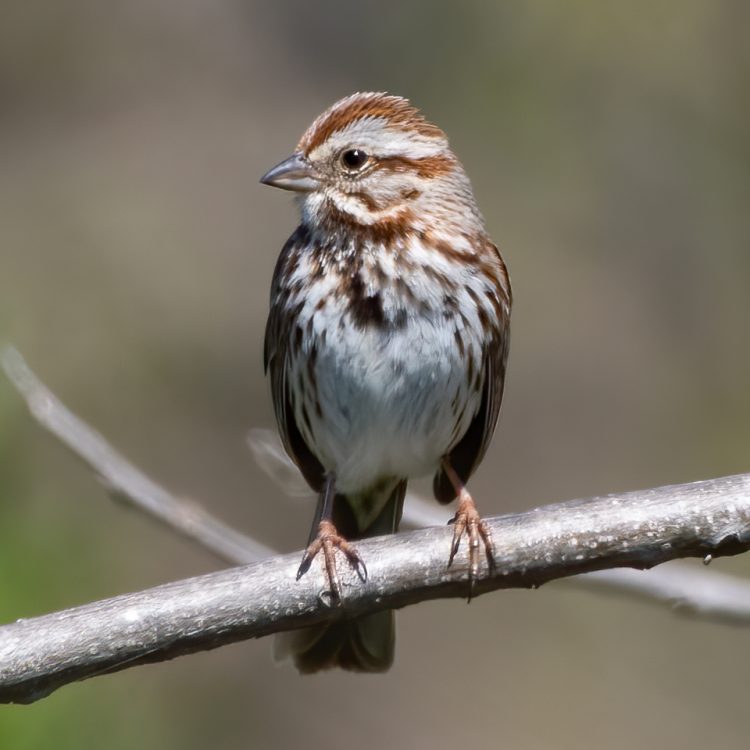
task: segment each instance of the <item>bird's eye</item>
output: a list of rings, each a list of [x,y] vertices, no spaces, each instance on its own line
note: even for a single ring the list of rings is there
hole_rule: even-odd
[[[343,151],[340,158],[343,165],[348,171],[358,171],[368,162],[369,158],[368,154],[364,151],[360,149],[349,149],[344,151]]]

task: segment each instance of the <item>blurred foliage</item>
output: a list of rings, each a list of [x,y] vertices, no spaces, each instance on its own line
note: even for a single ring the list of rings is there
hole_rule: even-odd
[[[269,282],[276,254],[296,221],[290,200],[257,184],[258,176],[287,153],[312,118],[337,98],[354,90],[388,90],[408,96],[448,132],[471,177],[490,229],[509,261],[516,298],[509,388],[492,454],[472,485],[482,509],[494,513],[572,497],[747,471],[749,450],[750,174],[748,5],[737,0],[663,0],[657,3],[537,2],[274,2],[143,0],[105,6],[92,0],[31,3],[5,2],[0,33],[0,338],[13,341],[60,397],[156,478],[280,549],[300,548],[306,536],[312,508],[283,499],[253,465],[242,440],[247,427],[273,424],[260,357]],[[397,664],[387,676],[366,678],[334,673],[310,680],[273,665],[265,640],[70,686],[35,706],[0,708],[0,748],[325,746],[344,747],[495,745],[518,748],[747,747],[745,631],[687,621],[646,605],[546,588],[536,592],[506,592],[471,603],[434,602],[400,613]],[[216,561],[152,523],[111,503],[84,469],[31,422],[8,385],[0,381],[0,616],[6,621],[212,569]],[[715,563],[718,568],[748,573],[746,558]]]

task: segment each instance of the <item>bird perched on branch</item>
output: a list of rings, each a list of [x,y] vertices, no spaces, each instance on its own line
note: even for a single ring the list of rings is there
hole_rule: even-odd
[[[494,544],[465,485],[485,454],[496,425],[502,397],[508,351],[511,288],[504,260],[487,234],[466,173],[449,146],[446,135],[403,98],[380,93],[356,93],[337,102],[315,120],[302,137],[293,155],[271,169],[261,182],[297,193],[302,221],[283,247],[274,272],[265,341],[265,367],[270,377],[275,414],[285,448],[319,498],[309,543],[298,572],[299,579],[316,559],[323,562],[333,602],[341,603],[342,589],[336,565],[340,553],[365,581],[368,572],[352,541],[397,530],[408,479],[434,473],[434,494],[441,503],[459,500],[448,564],[452,564],[462,538],[467,538],[469,592],[478,573],[483,545],[489,566],[493,564]],[[282,636],[301,673],[337,666],[356,671],[385,671],[393,661],[394,625],[392,612],[381,612],[311,628]]]

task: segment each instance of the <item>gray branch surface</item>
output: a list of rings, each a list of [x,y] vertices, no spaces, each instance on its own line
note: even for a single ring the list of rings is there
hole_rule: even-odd
[[[16,350],[7,348],[0,359],[8,377],[26,401],[34,418],[85,463],[97,475],[113,497],[151,515],[182,535],[195,541],[224,561],[237,566],[272,556],[276,551],[224,524],[195,503],[175,496],[152,480],[115,450],[102,436],[70,411],[34,374]],[[675,563],[651,571],[646,575],[631,569],[612,569],[570,577],[560,583],[584,590],[625,595],[666,606],[678,612],[700,618],[736,624],[750,624],[750,582],[733,576]],[[270,430],[255,428],[248,434],[248,444],[256,462],[287,495],[311,497],[310,491],[296,467],[286,454],[276,433]],[[445,525],[450,513],[418,496],[408,494],[402,523],[415,528]]]
[[[262,562],[181,581],[0,627],[0,702],[32,702],[69,682],[147,662],[160,661],[240,640],[386,608],[397,608],[425,600],[467,596],[465,547],[450,570],[446,566],[452,532],[451,528],[432,528],[363,541],[356,545],[368,565],[369,579],[363,584],[343,560],[339,565],[344,594],[342,606],[331,606],[321,567],[317,564],[299,581],[294,580],[301,553],[270,558]],[[676,558],[734,555],[750,548],[750,474],[546,506],[525,513],[487,519],[498,549],[495,570],[484,567],[476,584],[476,595],[501,588],[536,587],[554,579],[600,569],[623,566],[645,568]]]
[[[646,572],[627,568],[612,568],[565,578],[553,584],[591,592],[629,596],[644,602],[668,607],[674,612],[701,619],[735,625],[750,625],[750,580],[676,561]],[[299,471],[285,452],[276,432],[255,427],[248,435],[248,445],[258,466],[266,472],[287,495],[294,496],[311,495]],[[401,524],[415,528],[445,525],[450,512],[417,495],[408,492]]]
[[[339,567],[344,591],[343,605],[334,607],[327,595],[321,567],[317,564],[299,581],[294,580],[301,553],[276,557],[242,567],[181,581],[0,627],[0,702],[32,702],[70,682],[148,662],[160,661],[244,639],[384,608],[396,608],[428,599],[467,596],[465,546],[450,570],[446,565],[452,529],[440,527],[359,542],[358,546],[370,570],[367,582],[363,584],[342,560]],[[577,578],[611,590],[629,591],[718,615],[720,619],[746,621],[750,616],[748,583],[703,571],[680,571],[657,579],[656,585],[636,583],[636,577],[650,578],[631,570],[604,570],[624,566],[644,568],[681,557],[734,555],[750,548],[750,474],[732,477],[553,505],[520,514],[488,519],[498,549],[495,570],[483,569],[475,594],[510,587],[536,587],[548,581],[591,571],[602,571]],[[38,381],[15,351],[5,352],[2,364],[40,422],[82,457],[116,493],[230,561],[244,561],[266,554],[265,548],[221,523],[195,505],[173,497],[121,457],[101,436],[72,414]]]

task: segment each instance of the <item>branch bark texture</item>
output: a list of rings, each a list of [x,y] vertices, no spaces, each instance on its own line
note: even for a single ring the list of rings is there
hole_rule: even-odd
[[[191,539],[227,563],[240,565],[258,561],[275,554],[274,550],[228,526],[194,502],[172,494],[131,463],[97,432],[69,410],[52,391],[42,383],[15,349],[9,347],[0,354],[0,363],[13,384],[24,399],[37,422],[68,448],[98,476],[113,498],[132,506],[165,524],[169,528]],[[627,595],[664,606],[676,611],[709,620],[737,624],[750,624],[750,582],[740,578],[677,563],[661,566],[645,576],[630,568],[608,569],[564,579],[563,584],[584,590]],[[271,477],[285,494],[312,496],[299,471],[286,454],[276,432],[255,427],[248,435],[248,444],[257,465]],[[449,514],[434,504],[410,493],[407,497],[402,522],[407,527],[444,526]]]
[[[363,584],[342,560],[340,566],[344,594],[342,606],[334,606],[327,595],[321,567],[316,564],[299,582],[294,579],[301,553],[270,558],[262,562],[181,581],[0,627],[0,702],[33,702],[69,682],[147,662],[160,661],[244,639],[380,609],[395,608],[430,599],[467,596],[465,546],[450,569],[446,566],[452,530],[443,526],[364,541],[356,545],[368,565],[369,579]],[[478,594],[501,588],[535,587],[554,579],[607,568],[623,567],[647,568],[675,558],[733,555],[750,549],[750,474],[551,505],[520,514],[487,519],[497,546],[495,570],[483,569],[474,593]]]

